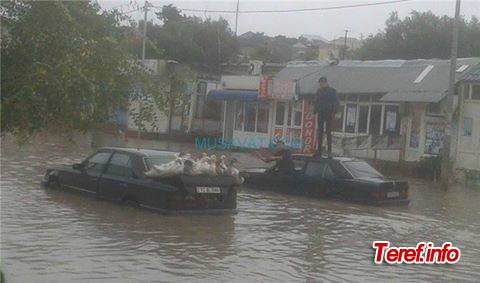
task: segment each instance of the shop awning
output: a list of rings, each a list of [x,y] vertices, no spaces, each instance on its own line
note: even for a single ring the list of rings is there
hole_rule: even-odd
[[[394,102],[438,102],[444,98],[446,94],[445,92],[415,91],[398,91],[396,92],[390,92],[385,95],[380,99],[381,101]]]
[[[210,90],[207,96],[207,100],[232,100],[249,101],[253,101],[257,100],[258,95],[258,91],[236,90]]]

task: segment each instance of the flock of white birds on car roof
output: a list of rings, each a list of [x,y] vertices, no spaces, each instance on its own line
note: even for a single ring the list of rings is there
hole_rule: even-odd
[[[183,174],[193,176],[201,175],[214,176],[231,176],[235,178],[237,184],[241,184],[245,180],[239,176],[239,170],[232,165],[238,161],[234,158],[228,158],[224,155],[222,155],[218,158],[215,154],[209,156],[207,153],[203,153],[198,159],[188,153],[178,153],[174,161],[159,165],[154,165],[145,173],[147,177],[156,178],[169,177]]]

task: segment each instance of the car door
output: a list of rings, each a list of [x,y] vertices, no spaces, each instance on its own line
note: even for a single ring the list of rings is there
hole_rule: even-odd
[[[80,170],[80,174],[77,175],[75,179],[74,189],[82,190],[83,191],[94,194],[97,194],[98,190],[98,183],[99,179],[103,172],[110,158],[112,153],[108,151],[100,151],[89,158],[82,163],[82,167]]]
[[[328,164],[327,160],[319,160],[317,161],[311,161],[307,163],[304,172],[303,177],[303,181],[302,186],[303,184],[304,189],[308,195],[317,196],[326,196],[328,192],[328,185],[327,187],[329,181],[324,178],[325,169],[330,172],[331,170]]]
[[[130,180],[133,176],[132,161],[132,157],[130,154],[121,152],[114,152],[111,158],[108,163],[106,168],[99,181],[99,197],[107,199],[117,201],[121,201],[132,184],[131,184]]]

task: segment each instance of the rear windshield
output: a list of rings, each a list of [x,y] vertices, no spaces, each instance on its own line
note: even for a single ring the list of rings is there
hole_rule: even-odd
[[[344,166],[351,172],[353,176],[357,178],[366,177],[382,177],[382,174],[380,173],[372,167],[367,163],[363,161],[346,161],[348,162],[343,162]]]
[[[145,160],[148,169],[150,169],[154,166],[152,165],[161,165],[172,161],[176,159],[177,158],[173,155],[165,155],[163,156],[154,156],[146,157]]]

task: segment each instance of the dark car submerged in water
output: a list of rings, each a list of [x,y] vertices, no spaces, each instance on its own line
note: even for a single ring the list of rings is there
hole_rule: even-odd
[[[333,198],[357,202],[376,204],[383,204],[387,203],[398,204],[409,204],[408,193],[409,186],[407,182],[395,180],[385,177],[364,161],[358,159],[342,157],[326,158],[300,157],[294,157],[295,170],[289,173],[279,172],[276,166],[269,168],[251,168],[243,170],[241,174],[245,179],[245,186],[258,189],[277,191],[292,194],[323,198]]]
[[[179,175],[161,178],[149,178],[144,174],[155,165],[160,165],[176,160],[177,152],[127,148],[103,148],[87,158],[82,163],[48,168],[43,182],[46,186],[64,189],[69,189],[89,194],[99,198],[162,211],[205,211],[209,212],[222,211],[236,211],[236,197],[237,191],[234,179],[229,176],[195,176]]]

